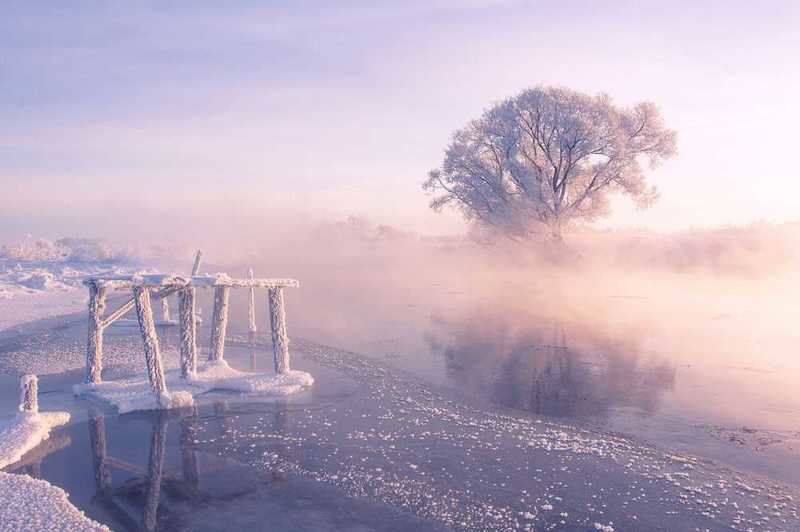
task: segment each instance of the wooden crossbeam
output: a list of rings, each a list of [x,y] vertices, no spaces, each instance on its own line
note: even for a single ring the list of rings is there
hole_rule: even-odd
[[[94,285],[112,290],[117,289],[131,289],[136,286],[162,290],[170,290],[170,294],[177,290],[190,286],[201,288],[213,288],[219,286],[226,286],[234,288],[276,288],[299,287],[298,280],[283,278],[273,278],[235,279],[223,274],[215,275],[187,276],[164,274],[138,275],[114,276],[96,276],[87,278],[83,283],[90,286]]]
[[[122,305],[117,309],[101,320],[100,324],[101,328],[107,327],[130,311],[135,306],[135,302],[134,298],[130,298],[127,302]],[[180,288],[176,287],[168,287],[161,290],[152,296],[154,300],[159,300],[175,293]],[[199,271],[202,254],[202,250],[197,250],[191,272],[192,277],[196,276]],[[95,284],[100,283],[98,286],[103,284],[102,278],[91,278],[87,280],[91,282],[94,279]]]

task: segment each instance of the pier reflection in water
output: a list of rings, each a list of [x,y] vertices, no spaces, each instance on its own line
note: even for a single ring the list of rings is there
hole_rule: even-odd
[[[115,529],[136,530],[179,530],[193,528],[197,523],[198,513],[217,504],[225,504],[255,492],[260,484],[287,480],[284,471],[258,472],[250,468],[237,469],[237,475],[245,475],[236,482],[221,482],[217,475],[228,466],[221,460],[200,460],[194,444],[199,420],[198,407],[191,407],[180,411],[139,413],[126,416],[129,421],[146,421],[150,424],[149,453],[146,467],[115,456],[109,449],[106,432],[106,417],[97,410],[90,411],[88,426],[90,448],[95,484],[92,504],[101,507]],[[165,459],[169,423],[179,423],[180,474],[165,474]],[[220,435],[234,430],[226,401],[218,401],[212,407]],[[287,428],[288,411],[279,404],[275,404],[273,429],[279,433]],[[114,483],[114,472],[121,473],[125,481]]]

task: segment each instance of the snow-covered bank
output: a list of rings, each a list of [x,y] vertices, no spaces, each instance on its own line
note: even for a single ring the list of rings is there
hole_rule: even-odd
[[[81,283],[88,276],[132,273],[141,269],[140,265],[107,263],[23,262],[13,261],[0,257],[0,331],[25,323],[44,318],[67,314],[82,310],[86,306],[87,296],[85,288]]]
[[[29,412],[19,412],[12,420],[0,422],[0,469],[5,467],[17,461],[26,453],[38,445],[49,436],[50,432],[53,428],[69,423],[70,415],[65,412],[43,412],[39,413]]]
[[[11,474],[0,472],[0,531],[16,532],[25,530],[48,531],[109,531],[109,528],[90,519],[69,502],[67,494],[64,490],[45,481],[32,478],[26,475]]]
[[[66,492],[46,482],[23,475],[0,472],[0,531],[38,530],[110,530],[89,519],[68,501]],[[19,411],[13,419],[0,423],[0,470],[21,460],[25,454],[31,451],[49,437],[52,429],[68,423],[71,416],[66,412],[38,412],[38,379],[33,375],[25,375],[20,382],[20,398]]]
[[[84,309],[87,298],[82,282],[89,275],[123,275],[142,271],[144,263],[162,262],[167,259],[164,250],[143,249],[111,245],[102,241],[90,239],[63,239],[55,241],[40,239],[29,239],[24,241],[0,246],[0,331],[39,319],[72,313]]]
[[[186,380],[181,378],[179,369],[174,369],[164,372],[169,392],[160,399],[156,397],[146,376],[142,376],[93,384],[77,384],[73,388],[75,394],[96,399],[116,407],[120,414],[136,410],[147,410],[188,406],[194,405],[194,396],[214,390],[238,392],[250,395],[282,397],[298,393],[313,385],[314,379],[309,373],[293,370],[285,374],[249,373],[235,370],[223,360],[204,363],[198,370],[194,379]]]

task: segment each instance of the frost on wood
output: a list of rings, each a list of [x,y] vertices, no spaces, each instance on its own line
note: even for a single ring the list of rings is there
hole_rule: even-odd
[[[199,252],[191,275],[151,274],[96,276],[83,281],[90,290],[90,333],[87,348],[87,383],[73,386],[75,395],[95,395],[117,406],[120,411],[173,408],[192,405],[197,389],[209,390],[220,384],[222,388],[254,393],[273,392],[283,395],[296,392],[313,383],[312,377],[304,372],[291,372],[282,288],[299,286],[294,279],[255,278],[251,269],[247,279],[233,279],[226,274],[196,275],[200,257]],[[264,288],[268,290],[275,370],[280,378],[258,374],[240,375],[224,363],[224,354],[231,288],[247,288],[250,292],[250,336],[256,337],[254,288]],[[143,341],[148,378],[151,390],[149,395],[143,396],[135,379],[116,383],[103,383],[100,377],[102,350],[102,330],[135,306]],[[151,291],[155,299],[162,299],[174,293],[178,293],[180,322],[181,383],[178,391],[170,393],[167,388],[151,304]],[[208,362],[203,368],[205,374],[203,382],[197,382],[197,331],[196,292],[197,287],[214,289],[214,309]],[[133,290],[133,298],[103,319],[102,314],[106,290]],[[213,368],[222,369],[221,373]]]
[[[149,288],[138,286],[133,288],[137,316],[142,336],[149,380],[155,394],[160,398],[166,394],[166,388],[162,363],[159,350],[158,340],[154,323],[150,301]]]
[[[20,384],[20,396],[19,411],[22,412],[38,413],[38,379],[36,375],[25,375],[21,377]]]
[[[106,294],[106,288],[93,282],[89,284],[89,291],[90,291],[88,312],[89,314],[88,329],[87,352],[87,369],[86,382],[91,383],[98,383],[102,381],[102,359],[103,339],[102,335],[103,331],[102,316],[105,308]]]
[[[169,324],[173,323],[170,314],[168,298],[164,296],[161,300],[161,304],[162,324]]]
[[[270,288],[268,292],[270,320],[271,324],[275,373],[282,374],[288,372],[290,368],[289,352],[288,347],[289,341],[286,329],[286,321],[283,292],[281,288]]]
[[[199,272],[201,262],[202,258],[202,250],[197,250],[192,268],[191,273],[192,276],[196,276]]]
[[[252,285],[249,289],[249,332],[253,333],[257,332],[256,318],[255,313],[255,289]],[[252,267],[248,271],[248,279],[252,281],[254,278],[254,273]]]
[[[193,287],[183,289],[179,293],[180,342],[180,354],[181,374],[182,378],[192,378],[196,371],[197,356],[196,335],[196,324],[195,311],[196,289]]]
[[[217,286],[215,290],[210,349],[208,361],[224,360],[224,348],[228,317],[230,286]]]

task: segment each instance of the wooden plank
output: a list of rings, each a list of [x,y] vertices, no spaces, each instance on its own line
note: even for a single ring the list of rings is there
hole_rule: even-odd
[[[187,286],[203,287],[208,288],[219,286],[227,286],[235,288],[275,288],[298,287],[299,283],[296,279],[280,278],[235,279],[225,275],[187,276],[159,274],[141,276],[137,275],[102,277],[98,276],[89,278],[83,283],[88,286],[93,284],[104,287],[110,290],[127,289],[140,286],[163,290],[156,297],[164,297],[164,290],[171,290],[168,295]]]

